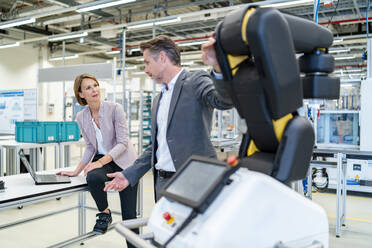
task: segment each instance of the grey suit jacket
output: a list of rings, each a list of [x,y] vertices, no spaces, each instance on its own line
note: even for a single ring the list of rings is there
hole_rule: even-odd
[[[184,70],[178,78],[174,88],[169,110],[167,133],[167,142],[176,170],[192,155],[198,155],[210,157],[216,157],[216,152],[210,140],[211,125],[213,112],[213,108],[222,109],[228,109],[233,107],[232,102],[228,95],[224,87],[224,82],[219,80],[212,80],[209,74],[203,71],[192,73]],[[151,168],[156,164],[156,156],[157,144],[156,140],[157,134],[157,112],[159,101],[161,94],[158,94],[154,100],[151,123],[152,127],[152,143],[134,163],[134,165],[122,172],[129,181],[132,186],[136,184],[141,177]]]
[[[133,164],[137,157],[137,154],[129,138],[127,123],[124,111],[122,106],[116,103],[102,101],[100,105],[99,114],[99,122],[105,148],[112,158],[115,163],[124,170]],[[76,119],[86,144],[86,148],[81,162],[87,163],[90,162],[93,157],[97,152],[97,143],[95,130],[92,121],[92,117],[89,108],[87,107],[78,113]]]

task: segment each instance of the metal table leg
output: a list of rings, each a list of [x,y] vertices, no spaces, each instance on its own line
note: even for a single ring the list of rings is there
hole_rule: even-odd
[[[336,193],[337,197],[336,202],[337,200],[336,207],[336,237],[340,237],[341,218],[340,213],[340,207],[341,189],[342,171],[342,157],[343,157],[342,153],[337,153],[337,186]]]
[[[85,192],[79,192],[78,199],[78,204],[79,206],[78,211],[78,235],[80,236],[86,234],[86,210],[85,205],[86,207],[86,196]]]
[[[347,187],[347,165],[346,160],[344,164],[343,162],[343,199],[342,218],[341,225],[344,226],[345,226],[346,212],[346,205]]]

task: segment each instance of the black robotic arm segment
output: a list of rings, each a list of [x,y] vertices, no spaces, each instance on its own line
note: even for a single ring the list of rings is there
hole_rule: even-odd
[[[330,30],[317,24],[312,21],[308,20],[298,17],[286,14],[282,14],[286,20],[288,24],[292,37],[294,46],[297,53],[311,53],[316,49],[323,48],[327,48],[331,46],[333,41],[333,36]]]
[[[218,60],[231,98],[241,117],[245,119],[248,129],[240,151],[240,161],[242,166],[257,171],[268,174],[285,183],[303,178],[306,174],[308,168],[314,142],[314,132],[312,126],[302,117],[298,116],[297,109],[302,106],[304,97],[331,99],[339,96],[339,78],[334,78],[327,76],[334,70],[334,59],[327,52],[332,43],[332,35],[330,31],[313,22],[296,17],[284,14],[273,8],[247,8],[229,13],[216,29],[216,42],[215,46]],[[296,60],[296,52],[304,53],[300,59]],[[301,77],[301,71],[305,76]]]

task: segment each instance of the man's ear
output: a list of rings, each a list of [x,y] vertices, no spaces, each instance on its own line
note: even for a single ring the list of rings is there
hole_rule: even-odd
[[[164,64],[166,62],[167,56],[165,52],[164,51],[160,51],[159,54],[160,62]]]

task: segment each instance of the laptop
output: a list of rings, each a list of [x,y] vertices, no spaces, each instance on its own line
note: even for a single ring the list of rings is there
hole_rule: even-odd
[[[34,171],[29,162],[24,154],[22,148],[19,152],[19,155],[28,172],[30,173],[36,185],[51,184],[71,183],[71,179],[67,176],[61,176],[53,174],[38,174]]]

